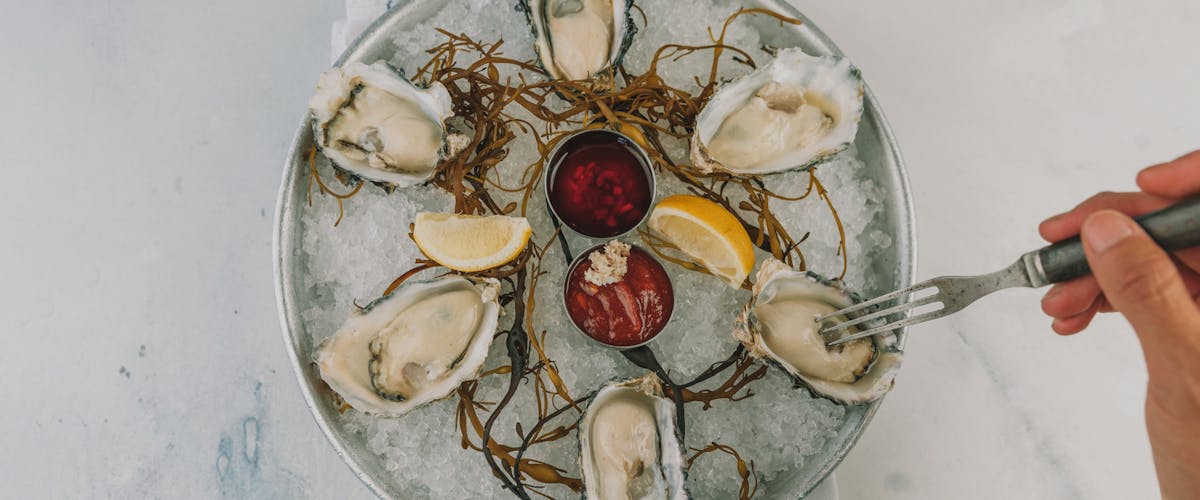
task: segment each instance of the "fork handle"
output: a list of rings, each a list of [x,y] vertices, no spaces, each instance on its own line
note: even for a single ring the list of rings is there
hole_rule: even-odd
[[[1167,251],[1175,251],[1200,246],[1200,196],[1135,219],[1157,244]],[[1091,273],[1080,238],[1076,236],[1069,239],[1036,251],[1047,283],[1058,283],[1087,275]]]

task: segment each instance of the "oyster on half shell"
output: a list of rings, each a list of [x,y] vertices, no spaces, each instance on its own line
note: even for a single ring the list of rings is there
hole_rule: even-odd
[[[859,71],[846,60],[830,56],[812,57],[796,48],[782,49],[771,62],[746,76],[723,86],[706,105],[698,117],[691,141],[691,157],[695,166],[704,172],[721,171],[745,175],[761,175],[813,166],[848,148],[855,138],[863,108],[864,88]]]
[[[664,397],[660,381],[653,373],[639,378],[606,384],[592,398],[579,424],[581,467],[584,485],[584,498],[606,500],[657,499],[686,499],[684,461],[675,418],[675,408],[671,400]]]
[[[535,47],[541,66],[551,78],[569,80],[587,80],[617,65],[628,47],[636,30],[629,15],[633,0],[520,0],[520,7],[525,11],[533,32]]]
[[[441,161],[460,152],[469,140],[465,135],[448,133],[445,123],[453,115],[450,95],[442,84],[436,82],[427,88],[417,87],[384,62],[380,61],[370,65],[354,62],[330,69],[320,76],[316,93],[309,101],[310,112],[314,118],[314,137],[323,154],[336,166],[368,180],[392,187],[406,187],[422,183],[432,177]]]
[[[813,274],[795,271],[782,262],[770,258],[763,263],[756,276],[752,298],[735,323],[734,336],[745,345],[752,356],[764,358],[784,370],[797,384],[806,386],[816,395],[844,404],[862,404],[878,399],[890,390],[902,360],[895,335],[890,333],[850,342],[834,347],[827,347],[815,318],[834,312],[857,302],[855,297],[837,284],[828,282]],[[879,325],[877,320],[859,325],[866,328]]]
[[[315,360],[323,380],[352,407],[365,413],[382,416],[399,416],[419,406],[446,397],[463,382],[476,377],[484,362],[497,327],[500,308],[497,299],[499,284],[492,280],[477,284],[465,278],[453,276],[426,282],[410,283],[354,313],[335,334],[321,343],[316,352]]]

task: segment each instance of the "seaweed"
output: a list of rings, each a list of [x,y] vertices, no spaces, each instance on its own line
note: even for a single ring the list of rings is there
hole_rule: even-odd
[[[453,195],[456,214],[526,216],[547,165],[548,155],[561,140],[580,129],[609,128],[627,135],[647,151],[656,170],[679,179],[691,193],[719,203],[737,218],[756,246],[801,271],[807,266],[801,247],[809,235],[791,236],[772,210],[773,203],[788,203],[815,195],[822,199],[838,227],[844,277],[846,270],[846,236],[836,210],[815,169],[808,170],[809,182],[801,194],[780,194],[759,178],[703,171],[670,156],[665,140],[686,140],[692,135],[698,113],[716,92],[722,55],[750,68],[757,66],[750,51],[724,43],[727,29],[739,16],[766,15],[788,25],[801,22],[765,9],[742,9],[729,16],[718,33],[709,28],[710,44],[695,46],[668,44],[657,49],[646,73],[634,75],[619,65],[600,77],[612,85],[595,85],[584,81],[530,80],[525,75],[540,72],[535,62],[511,59],[503,53],[504,40],[486,44],[439,28],[446,41],[428,50],[429,60],[412,75],[415,82],[441,82],[450,94],[456,115],[466,123],[456,125],[470,140],[465,150],[441,163],[429,184]],[[505,341],[508,364],[487,371],[457,388],[456,424],[463,448],[479,451],[503,486],[519,498],[562,496],[547,491],[553,484],[580,493],[582,479],[570,476],[564,467],[526,457],[530,449],[573,435],[590,395],[572,396],[544,347],[548,332],[534,326],[535,295],[543,263],[555,238],[560,239],[569,262],[569,253],[558,229],[541,245],[532,242],[516,260],[499,268],[466,275],[477,278],[494,278],[504,283],[501,304],[513,312],[511,325],[496,334]],[[767,368],[739,348],[688,382],[668,388],[673,398],[706,410],[717,400],[739,401],[754,396],[751,384],[765,375]],[[667,84],[657,70],[664,64],[705,54],[713,59],[708,74],[694,78],[700,90],[694,94]],[[517,443],[504,443],[496,438],[496,423],[516,398],[525,401],[525,391],[536,408],[537,419],[528,429],[516,423]],[[534,140],[540,158],[525,166],[515,185],[504,185],[499,174],[518,131]],[[759,488],[753,465],[730,446],[714,443],[694,451],[687,464],[715,451],[733,457],[741,481],[740,498],[751,498]],[[338,202],[340,223],[344,201],[361,191],[364,181],[338,174],[350,190],[338,194],[322,179],[315,162],[316,149],[310,152],[310,205],[313,185]],[[660,258],[697,272],[708,272],[664,239],[642,230],[641,238]],[[480,380],[507,375],[507,388],[498,401],[485,401],[479,396]],[[438,267],[433,261],[419,260],[384,290],[387,295],[415,276]],[[500,205],[498,192],[519,200]],[[715,379],[724,381],[702,390],[701,385]],[[535,120],[517,117],[516,109],[523,111]]]

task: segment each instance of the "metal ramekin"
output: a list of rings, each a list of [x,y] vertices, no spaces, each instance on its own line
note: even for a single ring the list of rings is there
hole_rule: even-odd
[[[567,293],[570,277],[574,271],[592,252],[601,250],[607,244],[598,244],[582,252],[571,262],[566,271],[562,288],[561,301],[563,313],[577,332],[582,336],[597,345],[616,350],[627,350],[646,345],[653,341],[667,329],[673,319],[676,310],[675,303],[674,285],[662,262],[652,252],[631,243],[631,251],[639,251],[650,257],[652,261],[659,265],[667,276],[667,281],[671,291],[672,306],[671,312],[667,317],[663,327],[642,343],[626,346],[618,346],[605,343],[591,336],[572,318],[567,309]]]
[[[543,176],[543,193],[546,203],[551,215],[564,229],[589,239],[607,241],[621,238],[633,232],[644,224],[649,217],[657,197],[656,187],[657,177],[648,154],[636,141],[626,135],[619,132],[607,129],[587,129],[578,131],[559,142],[547,157],[547,169]],[[589,235],[581,232],[566,224],[556,211],[551,201],[549,193],[551,180],[559,162],[561,150],[572,141],[582,136],[591,134],[608,134],[627,141],[632,147],[649,181],[651,194],[650,203],[641,219],[627,231],[610,237]]]

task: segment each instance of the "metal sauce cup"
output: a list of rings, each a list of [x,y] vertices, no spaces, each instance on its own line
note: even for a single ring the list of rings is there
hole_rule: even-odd
[[[656,176],[648,155],[642,147],[629,137],[619,132],[607,129],[590,129],[576,132],[558,143],[547,158],[547,169],[543,181],[543,190],[546,203],[552,218],[557,222],[561,222],[565,229],[587,238],[604,241],[621,238],[633,232],[648,219],[656,198]],[[649,185],[649,196],[648,205],[642,217],[626,231],[612,236],[600,235],[589,235],[578,230],[561,217],[552,200],[551,193],[551,183],[556,176],[566,154],[584,140],[591,140],[608,135],[614,143],[624,145],[634,154]]]
[[[581,335],[593,343],[611,349],[616,349],[626,358],[635,365],[652,372],[671,389],[670,394],[675,407],[675,419],[681,443],[686,433],[686,422],[683,395],[683,388],[674,382],[665,368],[661,365],[652,349],[647,345],[657,337],[670,323],[675,312],[673,284],[662,263],[652,253],[631,244],[631,253],[638,252],[648,257],[650,262],[659,267],[663,272],[672,303],[671,311],[664,320],[663,326],[640,343],[631,345],[615,345],[606,343],[589,335],[571,316],[567,306],[569,285],[575,270],[594,252],[602,249],[604,244],[591,247],[580,254],[568,267],[563,287],[563,310],[576,330]]]
[[[612,349],[625,351],[646,345],[652,341],[665,330],[673,318],[675,312],[674,301],[675,301],[673,284],[662,263],[650,252],[635,245],[631,245],[631,252],[640,252],[646,256],[663,271],[672,303],[671,311],[665,319],[662,328],[650,335],[643,341],[637,344],[627,345],[617,345],[606,343],[589,335],[584,329],[571,315],[567,306],[569,285],[571,281],[571,277],[575,271],[592,253],[603,249],[604,244],[599,244],[584,251],[576,257],[567,269],[563,284],[562,301],[563,312],[568,318],[578,333],[596,344]]]

